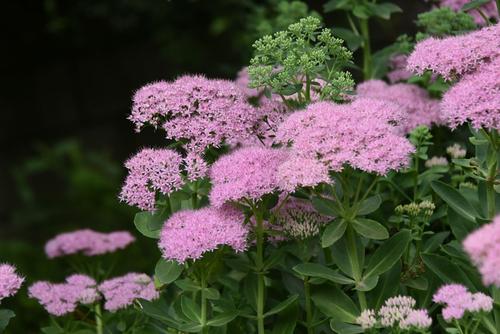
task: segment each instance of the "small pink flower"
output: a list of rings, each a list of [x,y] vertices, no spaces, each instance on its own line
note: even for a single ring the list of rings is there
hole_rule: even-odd
[[[109,311],[114,312],[132,305],[136,299],[144,299],[150,301],[159,298],[159,293],[156,291],[153,280],[148,275],[140,273],[128,273],[126,275],[110,279],[103,282],[97,287],[104,297],[105,301],[104,308]]]
[[[16,294],[19,289],[24,281],[24,278],[17,274],[14,266],[7,264],[0,264],[0,301],[5,298],[10,297]]]

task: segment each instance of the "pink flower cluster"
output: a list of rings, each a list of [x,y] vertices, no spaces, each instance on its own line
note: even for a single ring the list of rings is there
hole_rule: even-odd
[[[415,85],[403,83],[389,85],[380,80],[369,80],[358,85],[356,91],[358,96],[372,98],[379,100],[386,100],[397,104],[405,114],[405,119],[399,126],[404,134],[408,133],[419,125],[425,125],[430,127],[433,124],[441,124],[439,105],[439,101],[431,99],[427,91]]]
[[[29,296],[38,300],[51,315],[60,316],[73,312],[77,308],[78,304],[92,304],[101,298],[97,290],[95,280],[85,275],[76,274],[66,278],[66,282],[57,284],[44,281],[40,281],[33,284],[29,289]]]
[[[482,293],[470,293],[465,286],[458,284],[449,284],[440,287],[433,297],[433,301],[437,303],[444,304],[445,306],[442,311],[442,314],[445,321],[449,322],[453,320],[459,320],[468,312],[474,313],[479,312],[490,312],[493,308],[493,299],[490,297]]]
[[[470,120],[474,128],[479,129],[482,127],[492,129],[500,129],[500,57],[496,57],[491,63],[485,64],[478,68],[477,72],[465,76],[444,95],[441,105],[442,111],[451,127],[453,128]],[[500,40],[500,33],[498,37]],[[500,42],[498,46],[500,49]]]
[[[363,311],[357,319],[357,323],[360,324],[363,329],[369,329],[373,328],[379,323],[381,327],[392,328],[396,327],[403,330],[409,330],[414,329],[421,330],[429,328],[432,324],[432,320],[425,309],[414,309],[416,302],[412,297],[404,296],[396,296],[386,300],[384,304],[377,313],[373,310],[369,309]]]
[[[125,308],[133,303],[137,299],[144,299],[150,301],[159,298],[159,293],[156,291],[153,280],[148,275],[141,273],[129,273],[123,276],[110,279],[103,282],[98,286],[99,291],[101,292],[105,299],[104,309],[113,312]]]
[[[387,73],[387,77],[392,84],[398,82],[407,80],[414,74],[406,69],[408,56],[403,54],[396,54],[391,57],[389,64],[391,70]]]
[[[328,102],[321,102],[312,104],[304,111],[295,112],[287,118],[279,128],[276,139],[283,144],[292,144],[292,150],[290,154],[317,161],[325,165],[331,171],[341,171],[346,164],[364,171],[385,174],[390,170],[396,170],[406,166],[409,162],[410,155],[414,149],[408,140],[402,136],[397,134],[396,128],[392,125],[399,116],[391,111],[397,112],[397,105],[387,102],[370,99],[358,99],[350,104],[339,105]]]
[[[188,260],[196,260],[202,257],[204,253],[212,251],[223,245],[228,245],[238,252],[244,251],[247,246],[248,229],[243,225],[244,221],[244,216],[239,211],[228,206],[224,206],[221,208],[207,207],[199,210],[189,210],[179,211],[173,214],[165,223],[161,232],[159,246],[165,259],[172,260],[182,263]]]
[[[432,37],[418,43],[413,52],[408,59],[408,69],[419,74],[421,74],[427,70],[431,70],[449,80],[456,78],[475,71],[483,64],[487,63],[496,58],[500,55],[500,23],[468,34],[441,39]]]
[[[263,195],[274,192],[278,187],[277,169],[288,157],[287,151],[279,149],[249,147],[245,147],[237,150],[230,154],[223,156],[213,164],[210,171],[210,175],[212,182],[212,189],[210,193],[210,203],[218,208],[228,201],[238,201],[243,199],[252,200],[259,200]]]
[[[7,264],[0,264],[0,301],[5,298],[13,296],[19,290],[21,286],[24,281],[24,278],[17,274],[14,266]]]
[[[218,147],[226,141],[238,141],[249,136],[258,116],[258,111],[249,104],[241,90],[232,82],[224,80],[211,80],[199,75],[194,76],[183,76],[170,83],[161,82],[145,86],[138,91],[134,97],[132,112],[130,118],[139,130],[146,123],[150,123],[156,126],[161,125],[165,130],[168,139],[185,142],[185,148],[189,151],[200,153],[210,146]]]
[[[443,114],[442,118],[446,120],[453,129],[464,122],[471,121],[473,127],[478,129],[482,127],[492,129],[500,129],[500,23],[465,35],[440,39],[430,38],[418,43],[408,61],[408,67],[419,74],[429,69],[449,80],[456,78],[461,80],[443,95],[441,107]]]
[[[135,239],[129,232],[123,231],[118,231],[110,233],[102,233],[87,229],[79,230],[73,232],[63,233],[48,241],[45,246],[45,252],[49,258],[54,258],[67,255],[75,254],[80,252],[87,256],[93,256],[113,252],[126,247],[131,243],[135,241]]]
[[[249,98],[252,97],[256,97],[260,95],[261,93],[260,91],[254,88],[249,88],[250,79],[247,67],[243,67],[237,74],[235,81],[236,86],[238,86],[243,93]]]
[[[448,7],[455,11],[460,11],[466,4],[470,2],[470,0],[440,0],[440,7]],[[496,4],[495,0],[491,0],[491,1],[487,3],[480,7],[481,10],[487,18],[494,18],[498,19],[498,13]],[[477,10],[473,10],[468,12],[474,19],[477,24],[485,25],[486,23],[484,19],[481,15]]]
[[[485,225],[468,235],[466,239],[463,242],[463,246],[473,263],[477,266],[482,277],[483,283],[486,285],[494,285],[500,288],[500,216],[497,216],[492,223]]]
[[[142,150],[126,162],[125,165],[129,172],[121,191],[120,196],[120,200],[132,205],[136,206],[143,210],[153,211],[155,207],[156,193],[159,192],[166,195],[182,187],[183,183],[180,167],[181,169],[182,157],[176,152],[169,149],[153,149],[147,148]]]

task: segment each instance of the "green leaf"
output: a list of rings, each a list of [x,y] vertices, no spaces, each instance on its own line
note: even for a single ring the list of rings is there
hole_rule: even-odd
[[[217,315],[208,321],[207,324],[209,326],[218,327],[223,326],[235,319],[238,315],[240,313],[236,310],[231,311],[223,313]]]
[[[285,300],[281,302],[275,306],[270,310],[264,314],[264,317],[266,317],[279,313],[284,310],[293,303],[297,300],[298,296],[299,295],[295,294],[293,295],[292,295]]]
[[[364,278],[364,279],[356,284],[355,289],[361,291],[369,291],[375,288],[378,282],[379,278],[379,276],[372,276],[370,277]]]
[[[385,227],[379,223],[373,220],[360,217],[358,217],[351,222],[351,223],[356,232],[365,237],[369,239],[381,240],[389,238],[389,233]]]
[[[479,216],[476,211],[465,198],[462,194],[455,189],[448,185],[440,181],[432,181],[431,184],[432,189],[454,210],[459,214],[471,222],[475,222],[476,217],[480,217]]]
[[[474,285],[463,271],[455,264],[446,258],[442,256],[431,254],[422,254],[421,256],[424,263],[427,267],[445,283],[460,283],[464,284],[469,287]]]
[[[6,309],[0,309],[0,333],[3,332],[9,323],[11,319],[15,317],[15,313],[13,311]]]
[[[433,235],[425,241],[423,247],[422,251],[425,253],[430,253],[436,251],[439,247],[449,235],[450,233],[446,231],[447,232],[440,232]]]
[[[185,296],[181,296],[181,308],[184,315],[191,320],[195,322],[201,323],[201,312],[199,306],[195,304],[195,302],[191,299]]]
[[[201,324],[193,323],[189,323],[187,324],[182,324],[178,329],[183,332],[194,333],[200,333],[203,327]]]
[[[391,269],[380,276],[379,281],[376,287],[367,294],[369,304],[371,308],[375,309],[379,309],[382,305],[386,299],[397,294],[400,287],[401,263],[397,262]]]
[[[370,258],[364,273],[365,278],[382,274],[391,268],[400,258],[403,254],[411,239],[411,234],[409,230],[402,230],[383,243],[374,253]]]
[[[373,13],[377,16],[383,19],[388,20],[389,20],[392,14],[395,13],[402,12],[401,8],[395,4],[391,3],[383,3],[379,4],[370,4],[370,8]]]
[[[358,274],[358,265],[362,269],[364,262],[364,247],[360,239],[355,234],[356,246],[356,251],[357,259],[353,257],[355,256],[354,251],[349,251],[350,249],[349,244],[346,240],[346,234],[345,236],[332,246],[333,258],[339,269],[350,277],[354,277]]]
[[[474,0],[469,2],[462,7],[462,11],[469,11],[480,7],[491,2],[491,0]]]
[[[326,13],[331,12],[335,10],[340,10],[340,9],[344,10],[348,10],[352,9],[351,0],[329,0],[324,6],[324,12]]]
[[[380,195],[376,195],[370,197],[366,199],[360,204],[359,209],[357,212],[357,215],[364,216],[362,215],[367,215],[374,212],[379,208],[382,203],[382,199]]]
[[[195,283],[195,282],[188,278],[184,278],[186,279],[177,280],[173,283],[177,286],[184,291],[188,291],[193,292],[201,290],[201,287]]]
[[[354,303],[342,290],[335,286],[327,286],[313,291],[311,298],[320,311],[327,316],[332,318],[337,321],[351,323],[355,323],[357,317],[360,313],[358,308]]]
[[[135,215],[134,220],[134,224],[137,230],[146,237],[151,238],[158,239],[160,231],[162,227],[166,217],[164,217],[160,214],[155,212],[156,213],[146,212],[140,212]]]
[[[65,331],[62,329],[58,327],[54,326],[48,326],[50,327],[45,327],[41,328],[41,332],[45,334],[65,334]]]
[[[299,264],[293,267],[293,271],[303,276],[313,277],[317,278],[321,278],[340,284],[354,284],[355,281],[343,275],[332,269],[317,263],[302,263],[304,264]]]
[[[326,216],[335,217],[336,217],[340,215],[340,208],[339,208],[337,203],[331,200],[320,197],[313,197],[312,199],[312,203],[316,211]]]
[[[274,323],[272,334],[294,334],[297,323],[299,312],[299,308],[298,303],[295,303],[278,314],[277,318]]]
[[[371,10],[365,5],[364,4],[362,5],[355,5],[355,6],[352,12],[354,16],[355,16],[361,19],[368,19],[372,14]]]
[[[339,239],[343,236],[346,230],[347,225],[344,219],[336,219],[330,223],[326,228],[321,238],[321,246],[324,248],[330,247],[332,245]]]
[[[428,288],[429,283],[425,277],[417,277],[405,282],[405,285],[414,289],[419,290],[426,291]]]
[[[155,277],[163,284],[169,284],[176,280],[181,274],[184,268],[185,267],[173,261],[167,261],[161,258],[157,263],[155,269]]]
[[[216,300],[217,300],[220,298],[220,294],[218,290],[214,288],[206,288],[204,291],[207,299]]]
[[[331,29],[334,35],[344,40],[351,51],[356,51],[361,46],[363,42],[363,38],[359,35],[355,34],[355,33],[348,29],[342,28],[333,28]]]
[[[360,326],[356,325],[349,324],[332,320],[330,322],[330,327],[335,333],[340,334],[356,334],[363,333],[364,331]]]
[[[176,328],[179,324],[172,318],[168,314],[168,306],[164,302],[162,306],[161,300],[153,301],[149,301],[142,299],[139,300],[140,309],[143,313],[152,318],[160,321],[168,326]]]

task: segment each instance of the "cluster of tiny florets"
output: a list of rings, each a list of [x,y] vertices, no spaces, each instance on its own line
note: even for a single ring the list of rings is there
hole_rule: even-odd
[[[427,70],[431,70],[449,80],[456,78],[475,71],[479,67],[483,64],[487,63],[496,58],[500,55],[500,23],[468,34],[443,38],[429,38],[417,44],[413,52],[408,59],[408,69],[420,74]]]
[[[313,159],[309,159],[301,156],[292,156],[279,166],[277,171],[278,185],[279,189],[291,193],[300,187],[313,187],[321,183],[331,183],[327,166],[319,161]]]
[[[396,327],[402,330],[408,330],[415,329],[422,330],[430,327],[432,323],[432,320],[429,316],[427,310],[423,309],[414,309],[416,302],[412,297],[404,296],[398,296],[387,299],[378,312],[370,309],[364,310],[357,319],[357,323],[365,330],[377,327],[393,328]]]
[[[433,156],[425,162],[425,166],[428,168],[443,166],[448,166],[448,159],[447,161],[446,157],[438,156]]]
[[[136,299],[144,299],[150,301],[159,298],[159,293],[155,288],[153,280],[148,275],[141,273],[129,273],[123,276],[110,279],[103,282],[98,286],[99,291],[101,292],[105,299],[104,309],[113,312],[125,308],[133,303]]]
[[[213,164],[210,171],[210,175],[212,182],[212,189],[210,193],[210,201],[212,205],[219,207],[225,203],[230,201],[251,200],[259,200],[263,195],[274,192],[279,187],[277,172],[279,165],[287,159],[289,153],[285,150],[260,147],[245,147],[223,156]]]
[[[390,58],[389,63],[390,70],[387,74],[387,78],[389,79],[389,82],[393,84],[398,82],[405,81],[412,77],[413,73],[407,70],[407,63],[408,55],[402,54],[395,54]]]
[[[483,283],[486,285],[494,285],[500,288],[500,216],[497,216],[492,223],[484,225],[482,227],[468,235],[466,239],[463,242],[463,246],[473,263],[477,266],[482,277]]]
[[[7,264],[0,264],[0,301],[5,298],[13,296],[20,288],[23,282],[24,282],[24,278],[17,274],[16,269],[14,266]]]
[[[222,208],[208,207],[197,210],[185,210],[174,213],[165,223],[161,232],[159,244],[163,257],[168,260],[172,260],[182,263],[188,260],[196,260],[202,257],[204,253],[214,250],[221,246],[228,245],[238,252],[244,251],[247,247],[248,229],[243,225],[244,221],[244,217],[242,213],[235,209],[228,206],[223,206]]]
[[[466,156],[467,152],[467,150],[457,143],[455,143],[452,145],[447,147],[446,150],[447,154],[453,159],[458,159],[463,158]]]
[[[458,284],[448,284],[439,288],[437,292],[433,296],[433,301],[437,303],[444,304],[445,306],[442,311],[443,319],[448,322],[461,319],[466,313],[489,312],[493,309],[493,299],[490,297],[482,293],[471,293],[465,286]]]
[[[142,150],[126,162],[125,165],[129,173],[122,188],[120,195],[120,200],[144,210],[153,211],[155,208],[155,201],[157,192],[167,195],[183,186],[183,182],[181,170],[182,157],[175,151],[168,149],[153,149],[147,148]]]
[[[48,257],[52,258],[79,253],[81,253],[87,256],[94,256],[113,252],[120,249],[123,249],[136,240],[128,231],[119,231],[108,233],[97,232],[89,229],[84,229],[60,234],[47,242],[45,246],[45,251]]]
[[[382,113],[373,114],[371,101],[356,101],[350,104],[340,105],[328,102],[321,102],[310,105],[305,111],[296,112],[289,116],[279,128],[276,139],[284,144],[291,145],[292,154],[308,159],[318,160],[332,171],[341,171],[346,164],[364,171],[385,174],[390,170],[397,170],[408,165],[410,155],[414,149],[408,140],[397,133],[391,124],[394,120]]]
[[[233,82],[225,80],[212,80],[200,75],[193,76],[183,76],[163,87],[156,99],[161,101],[161,107],[156,110],[147,110],[144,115],[155,115],[151,118],[154,125],[161,125],[166,132],[167,138],[185,143],[185,148],[191,151],[202,152],[209,146],[218,147],[228,140],[236,141],[249,135],[258,115],[257,111],[248,103],[244,94]],[[137,117],[133,112],[131,119],[137,126],[141,126],[147,116]],[[132,110],[136,108],[135,102]]]
[[[380,80],[369,80],[357,86],[356,92],[359,97],[366,97],[375,98],[379,100],[386,100],[397,104],[404,113],[405,118],[400,125],[404,133],[408,133],[419,125],[431,126],[433,124],[441,124],[439,105],[438,101],[430,98],[427,91],[415,85],[403,83],[389,85]]]
[[[302,240],[316,236],[319,234],[321,227],[331,220],[331,217],[327,217],[320,214],[314,209],[310,202],[307,202],[303,200],[292,198],[287,201],[279,210],[276,215],[277,219],[276,224],[281,227],[281,231],[284,233],[285,237],[292,239]]]
[[[36,299],[51,315],[60,316],[74,312],[79,304],[92,304],[101,298],[98,292],[96,281],[88,276],[79,274],[75,274],[66,278],[65,283],[53,283],[45,281],[40,281],[33,284],[29,289],[29,296]]]

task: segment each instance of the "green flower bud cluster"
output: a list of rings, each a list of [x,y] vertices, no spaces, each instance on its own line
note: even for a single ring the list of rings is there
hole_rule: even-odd
[[[422,40],[430,36],[439,37],[462,34],[465,32],[471,31],[477,28],[473,18],[465,12],[456,12],[447,7],[442,7],[444,8],[435,9],[429,12],[426,12],[418,15],[417,25],[425,32],[417,34],[417,40]]]
[[[310,16],[290,25],[287,30],[263,37],[254,43],[255,52],[248,69],[250,77],[250,88],[265,88],[268,93],[281,95],[285,99],[294,100],[302,105],[311,102],[312,98],[320,100],[338,100],[347,92],[352,89],[354,82],[350,73],[342,69],[351,62],[352,54],[343,44],[343,40],[334,37],[329,29],[321,29],[321,21],[316,17]]]

